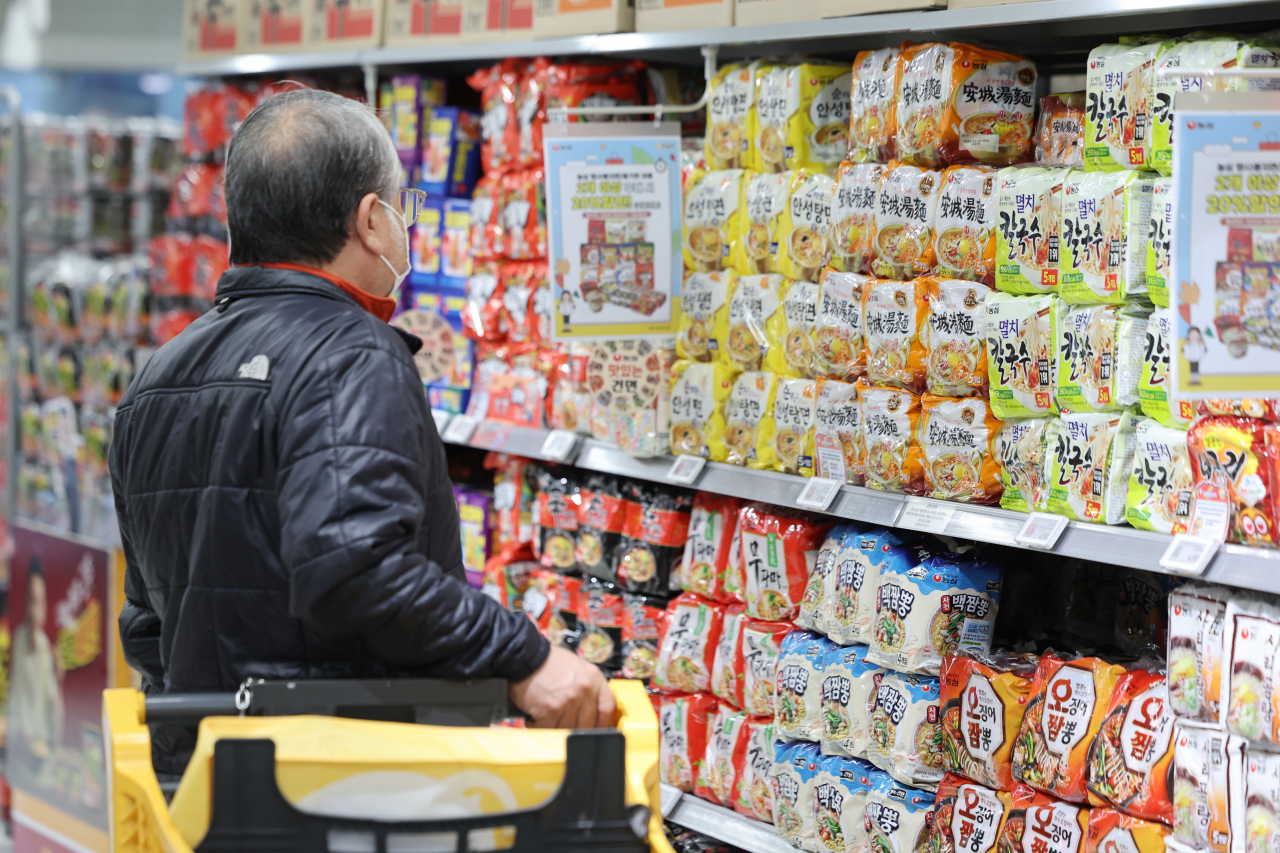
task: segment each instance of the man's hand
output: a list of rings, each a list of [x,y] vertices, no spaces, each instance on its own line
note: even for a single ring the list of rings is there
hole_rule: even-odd
[[[544,664],[528,678],[510,685],[509,694],[515,705],[531,717],[536,728],[605,728],[613,725],[616,708],[611,692],[599,669],[566,649],[553,646]]]

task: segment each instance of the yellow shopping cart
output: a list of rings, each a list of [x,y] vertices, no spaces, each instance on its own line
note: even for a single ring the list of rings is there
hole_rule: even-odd
[[[506,713],[505,682],[371,681],[246,682],[237,694],[194,694],[148,697],[130,688],[104,692],[104,726],[107,732],[111,846],[115,853],[216,853],[235,850],[268,853],[376,853],[495,850],[600,853],[669,852],[659,807],[657,718],[641,683],[617,679],[610,684],[620,712],[617,728],[603,731],[531,730],[488,726]],[[195,754],[169,802],[152,768],[149,723],[200,725]]]

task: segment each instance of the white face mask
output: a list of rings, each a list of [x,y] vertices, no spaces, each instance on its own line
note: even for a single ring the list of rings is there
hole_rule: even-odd
[[[379,256],[396,277],[395,284],[389,296],[391,298],[397,298],[400,287],[411,271],[409,230],[408,225],[403,215],[390,205],[380,199],[379,202],[401,220],[404,227],[403,232],[404,236],[405,256],[407,266],[405,272],[398,272],[384,254]]]

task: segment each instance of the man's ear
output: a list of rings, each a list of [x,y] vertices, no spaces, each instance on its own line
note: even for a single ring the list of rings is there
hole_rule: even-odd
[[[388,240],[390,236],[385,208],[381,206],[379,196],[375,193],[368,193],[361,200],[355,212],[354,237],[373,255],[386,255],[391,248]]]

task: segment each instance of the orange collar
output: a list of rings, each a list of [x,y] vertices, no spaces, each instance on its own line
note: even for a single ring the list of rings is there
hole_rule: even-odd
[[[303,272],[323,278],[338,287],[356,301],[358,305],[369,313],[385,322],[389,322],[397,306],[396,301],[389,297],[377,296],[361,289],[341,278],[316,268],[306,266],[283,263],[266,263],[257,265],[265,268],[289,270]]]

